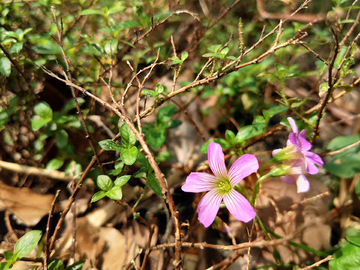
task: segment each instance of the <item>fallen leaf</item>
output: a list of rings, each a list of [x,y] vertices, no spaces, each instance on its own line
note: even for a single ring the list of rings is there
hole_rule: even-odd
[[[18,223],[28,226],[33,226],[37,224],[43,217],[49,213],[54,196],[52,195],[48,195],[38,194],[27,188],[16,188],[8,186],[0,182],[0,211],[9,210],[15,216]]]

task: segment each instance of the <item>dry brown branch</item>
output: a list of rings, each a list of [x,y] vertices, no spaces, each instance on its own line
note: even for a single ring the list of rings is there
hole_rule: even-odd
[[[69,202],[67,206],[62,213],[62,214],[56,226],[51,242],[49,246],[49,251],[50,253],[55,244],[55,242],[59,233],[66,216],[70,209],[76,197],[86,178],[92,167],[96,162],[96,158],[94,156],[91,161],[88,165],[83,174],[79,180],[72,194],[69,199]],[[100,156],[106,151],[103,149],[101,149],[98,154],[98,156]],[[120,136],[120,134],[117,134],[113,139],[113,141],[116,141]]]
[[[199,80],[194,82],[175,91],[166,96],[165,98],[156,104],[141,113],[140,118],[143,118],[151,115],[155,108],[159,106],[165,102],[173,97],[189,90],[195,87],[202,85],[208,84],[214,81],[218,80],[223,77],[230,73],[234,72],[244,67],[251,65],[256,64],[260,62],[268,56],[272,54],[276,51],[282,48],[286,47],[290,45],[301,44],[301,39],[305,38],[307,34],[306,33],[297,38],[292,38],[285,42],[277,46],[271,48],[267,51],[256,58],[248,62],[243,64],[239,64],[228,70],[223,72],[214,74],[210,77]]]
[[[0,49],[2,50],[6,57],[16,69],[24,80],[25,80],[26,86],[27,84],[28,89],[31,89],[30,85],[24,74],[17,65],[10,55],[5,49],[1,43],[0,44]]]
[[[243,249],[251,247],[252,248],[262,248],[266,246],[274,246],[282,244],[291,240],[296,236],[294,235],[290,235],[280,239],[271,240],[267,241],[268,240],[263,240],[251,242],[242,243],[237,245],[223,245],[209,244],[205,242],[200,243],[182,242],[181,245],[183,247],[199,248],[202,249],[207,248],[219,250],[232,250],[230,251],[236,250]],[[174,247],[176,243],[164,243],[166,244],[162,244],[151,247],[151,250],[156,250],[158,249]]]
[[[35,175],[59,180],[68,182],[72,180],[73,178],[74,177],[67,176],[64,172],[53,170],[55,171],[48,171],[50,170],[40,168],[23,165],[4,161],[0,160],[0,168],[23,174],[31,175]]]
[[[70,86],[72,96],[81,122],[85,131],[85,137],[89,142],[91,148],[103,174],[105,174],[105,171],[101,164],[101,163],[97,155],[94,145],[92,141],[92,137],[87,127],[83,114],[77,101],[76,93],[75,92],[74,88]],[[66,65],[66,73],[64,70],[64,75],[67,81],[72,81],[72,77],[70,69],[70,64],[65,52],[62,41],[63,39],[63,29],[59,30],[55,10],[56,9],[52,8],[54,20],[54,23],[57,29],[58,39],[53,38],[61,50],[63,59]]]
[[[257,8],[260,15],[263,19],[269,19],[282,20],[286,19],[287,20],[300,22],[305,23],[316,21],[316,22],[320,22],[325,20],[326,16],[326,14],[292,14],[294,15],[287,13],[270,13],[266,11],[263,7],[263,5],[262,0],[257,0]],[[304,5],[306,5],[312,1],[305,1],[308,2]]]
[[[331,156],[341,153],[358,145],[360,145],[360,141],[358,141],[341,149],[327,153],[321,156]]]
[[[43,67],[42,70],[51,76],[65,83],[70,86],[79,90],[84,94],[87,95],[93,99],[98,102],[104,107],[112,111],[121,119],[125,122],[134,133],[143,149],[145,155],[153,169],[162,189],[162,192],[165,196],[171,213],[174,221],[175,231],[176,246],[175,247],[175,259],[174,261],[175,269],[181,269],[181,244],[180,223],[178,217],[178,213],[175,206],[172,196],[164,178],[164,176],[159,167],[146,142],[145,142],[143,134],[138,131],[135,127],[131,121],[126,115],[124,108],[120,105],[120,111],[90,92],[68,80],[60,78],[60,77]],[[81,185],[79,186],[80,180],[74,192],[70,199],[69,198],[71,204],[74,200],[76,195]],[[70,208],[63,211],[63,215],[66,215]],[[55,240],[53,238],[51,248],[53,245]],[[87,169],[90,170],[89,166]],[[86,170],[86,175],[88,172]],[[82,185],[83,179],[81,183]]]
[[[50,228],[55,208],[55,204],[60,194],[60,190],[57,190],[53,201],[51,205],[51,208],[49,212],[49,215],[46,228],[45,240],[44,249],[44,255],[43,259],[44,263],[44,269],[46,270],[48,269],[48,265],[50,253],[49,244],[50,246]]]
[[[334,256],[330,255],[329,256],[311,265],[304,268],[298,269],[301,270],[309,270],[316,267],[321,265],[323,263],[329,261],[333,259],[333,257]]]

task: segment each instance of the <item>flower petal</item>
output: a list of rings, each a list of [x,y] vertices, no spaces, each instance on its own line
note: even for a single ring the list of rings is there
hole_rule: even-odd
[[[246,198],[236,191],[232,189],[229,193],[225,195],[223,199],[226,206],[232,215],[239,220],[247,223],[251,220],[256,216],[256,212]]]
[[[254,155],[249,154],[245,154],[236,160],[231,167],[228,174],[232,187],[233,187],[246,177],[257,171],[259,167],[259,165],[258,161]]]
[[[322,167],[323,163],[322,159],[317,154],[310,152],[305,152],[304,154],[306,159],[307,165],[307,171],[308,173],[313,175],[318,173],[318,169],[314,164],[314,163]]]
[[[293,118],[292,117],[288,117],[287,119],[293,131],[293,132],[297,134],[298,133],[298,129],[296,124]]]
[[[288,176],[284,176],[280,177],[281,180],[286,183],[292,185],[296,183],[296,179],[291,175],[286,175]]]
[[[227,176],[227,170],[225,165],[224,154],[221,147],[218,143],[212,142],[211,142],[208,147],[208,159],[209,165],[213,173],[219,178],[226,178]]]
[[[302,154],[304,154],[308,162],[311,162],[316,164],[321,167],[323,166],[323,161],[320,156],[314,153],[310,152],[305,152]]]
[[[305,134],[305,130],[303,130],[298,134],[294,133],[290,133],[289,136],[288,143],[290,142],[291,144],[296,146],[302,152],[310,150],[312,146],[310,142],[307,141]]]
[[[300,147],[301,151],[307,151],[311,149],[312,147],[311,143],[307,140],[305,130],[303,130],[298,134],[297,138],[298,146]]]
[[[310,174],[314,175],[318,173],[319,171],[317,167],[311,162],[307,161],[307,172]]]
[[[212,175],[207,173],[195,172],[196,173],[191,173],[186,179],[186,183],[182,186],[182,190],[186,192],[191,192],[196,193],[201,192],[208,191],[214,188],[214,185],[217,179],[216,177]]]
[[[300,175],[297,180],[296,182],[297,186],[297,192],[299,193],[303,193],[308,191],[310,187],[310,184],[306,177],[304,175]]]
[[[283,165],[288,166],[288,174],[291,175],[298,175],[305,174],[307,171],[307,163],[304,161],[306,161],[304,158],[302,159],[291,160],[283,162]]]
[[[200,201],[197,208],[198,216],[199,221],[206,227],[209,227],[213,222],[214,221],[220,206],[222,200],[222,196],[215,190],[212,190],[206,194],[205,195]]]

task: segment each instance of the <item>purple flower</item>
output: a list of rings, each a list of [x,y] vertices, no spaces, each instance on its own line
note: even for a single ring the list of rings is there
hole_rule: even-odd
[[[289,134],[289,138],[287,142],[287,145],[293,145],[297,147],[300,152],[305,156],[305,158],[307,165],[307,171],[308,173],[313,175],[318,173],[318,168],[313,164],[316,164],[322,168],[323,162],[319,155],[316,154],[309,151],[312,147],[311,143],[307,141],[305,134],[305,130],[302,130],[299,134],[295,121],[290,117],[289,117],[287,118],[290,124],[293,131],[293,132]]]
[[[246,154],[237,159],[231,167],[229,171],[227,171],[221,146],[218,144],[213,142],[208,145],[208,159],[210,168],[214,175],[211,174],[198,172],[192,173],[188,176],[185,183],[182,187],[182,191],[195,193],[208,191],[200,201],[197,208],[198,218],[205,227],[209,227],[214,221],[222,201],[223,201],[230,212],[233,215],[239,220],[244,222],[248,222],[256,216],[254,209],[244,196],[234,190],[235,185],[245,178],[258,170],[259,166],[258,162],[255,156],[248,154]]]
[[[280,175],[280,179],[286,183],[292,185],[296,183],[297,185],[297,192],[300,193],[306,192],[309,190],[310,186],[309,182],[305,176],[306,170],[306,164],[303,159],[294,159],[296,160],[291,160],[285,161],[280,165],[276,167],[269,172],[269,176],[275,177],[279,177]]]
[[[289,134],[289,138],[287,141],[287,147],[283,149],[277,149],[273,151],[273,156],[276,161],[285,161],[279,168],[277,177],[281,175],[280,179],[285,182],[289,184],[297,184],[298,193],[307,192],[309,189],[310,184],[304,174],[307,172],[308,173],[313,175],[318,173],[318,169],[315,164],[322,167],[323,163],[322,159],[316,154],[309,151],[312,147],[311,143],[307,140],[305,134],[305,130],[303,130],[299,133],[298,129],[294,120],[290,117],[287,117],[288,120],[291,126],[293,132]]]

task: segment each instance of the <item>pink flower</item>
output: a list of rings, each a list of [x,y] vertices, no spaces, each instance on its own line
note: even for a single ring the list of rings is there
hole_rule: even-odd
[[[306,164],[303,159],[296,159],[294,160],[289,160],[285,161],[280,165],[276,167],[269,172],[269,176],[275,177],[279,177],[280,175],[280,179],[286,183],[292,185],[296,183],[297,187],[297,192],[300,193],[306,192],[310,189],[310,184],[304,174],[307,172],[306,169]]]
[[[287,118],[290,124],[293,131],[293,132],[289,134],[289,138],[287,142],[287,145],[293,145],[297,147],[300,152],[305,156],[305,158],[307,165],[307,171],[308,173],[313,175],[318,173],[318,168],[313,164],[316,164],[321,167],[323,166],[323,162],[319,155],[316,154],[309,151],[312,147],[311,143],[307,141],[305,134],[305,130],[302,130],[299,134],[295,121],[290,117]]]
[[[248,222],[254,218],[256,214],[253,208],[246,198],[236,191],[234,188],[240,181],[258,170],[259,166],[258,162],[255,156],[248,154],[246,154],[237,159],[231,167],[229,171],[227,171],[221,146],[218,144],[213,142],[208,145],[208,159],[210,168],[214,175],[211,174],[198,172],[192,173],[188,176],[185,183],[182,187],[182,191],[195,193],[208,191],[200,201],[197,209],[199,221],[206,227],[209,227],[214,221],[222,201],[223,201],[230,212],[233,215],[239,220],[244,222]]]
[[[299,134],[295,121],[291,117],[287,117],[288,120],[292,128],[293,132],[289,134],[289,138],[287,142],[287,147],[283,149],[277,149],[273,151],[274,160],[279,162],[284,161],[282,165],[278,166],[276,170],[274,170],[278,172],[276,176],[281,176],[280,179],[285,182],[289,184],[297,184],[298,193],[307,192],[310,186],[309,182],[305,176],[306,172],[313,175],[318,173],[318,169],[315,164],[321,167],[323,163],[322,159],[316,154],[309,151],[312,147],[311,143],[307,141],[305,134],[305,130],[302,130]]]

